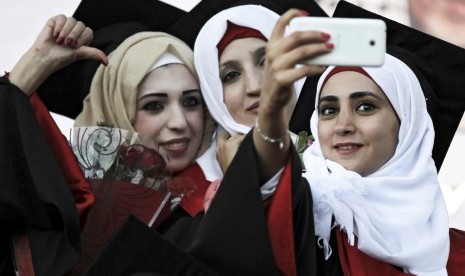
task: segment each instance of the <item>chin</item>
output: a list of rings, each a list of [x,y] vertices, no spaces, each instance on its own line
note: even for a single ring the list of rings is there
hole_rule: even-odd
[[[362,177],[367,175],[364,171],[359,168],[349,165],[345,165],[340,163],[346,170],[354,172],[362,176]]]
[[[190,164],[189,162],[181,160],[177,161],[171,161],[171,163],[166,165],[167,170],[172,174],[174,174],[178,173],[183,170],[187,168]]]

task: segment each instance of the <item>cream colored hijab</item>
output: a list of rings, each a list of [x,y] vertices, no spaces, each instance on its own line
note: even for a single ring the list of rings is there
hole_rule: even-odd
[[[195,70],[192,50],[184,42],[173,36],[160,32],[140,32],[129,37],[115,50],[109,56],[109,62],[107,66],[101,65],[94,76],[88,96],[84,99],[83,110],[75,120],[75,127],[88,126],[94,126],[101,122],[129,131],[128,137],[132,137],[136,132],[133,127],[136,119],[136,103],[138,86],[158,59],[168,52],[176,56],[197,79],[197,74]],[[213,129],[211,117],[205,109],[204,137],[199,154],[209,145],[211,134]]]

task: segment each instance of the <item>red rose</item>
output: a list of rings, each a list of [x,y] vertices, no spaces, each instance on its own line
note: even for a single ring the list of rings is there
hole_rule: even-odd
[[[142,145],[132,145],[128,147],[122,145],[119,150],[120,154],[120,164],[126,166],[132,170],[136,170],[138,169],[144,171],[144,176],[157,177],[166,175],[166,163],[162,156],[156,151],[154,149],[148,148]]]
[[[194,181],[189,178],[183,177],[174,177],[172,178],[167,180],[166,183],[170,192],[173,196],[174,197],[183,197],[188,195],[196,189],[197,189],[197,187]]]

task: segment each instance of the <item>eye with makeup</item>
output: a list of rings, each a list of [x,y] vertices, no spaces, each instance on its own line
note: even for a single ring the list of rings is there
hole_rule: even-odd
[[[228,83],[232,82],[240,76],[240,72],[239,71],[234,69],[235,68],[229,68],[222,70],[220,73],[220,78],[223,84],[224,83]]]
[[[164,106],[162,101],[153,99],[154,100],[149,100],[139,103],[139,105],[138,110],[153,113],[159,113],[163,110]]]
[[[337,109],[334,105],[324,104],[320,104],[319,109],[319,113],[321,116],[330,117],[332,115],[336,114],[338,110]]]
[[[187,96],[182,99],[182,105],[187,108],[190,109],[195,109],[200,106],[201,106],[202,102],[200,94],[198,95],[191,95]]]
[[[265,66],[265,62],[266,58],[265,58],[266,56],[264,51],[260,56],[260,58],[258,60],[258,65],[259,67],[263,67]]]
[[[253,52],[253,59],[254,59],[257,66],[260,67],[264,67],[266,58],[266,51],[265,47],[261,47],[257,49]]]
[[[358,112],[365,113],[369,113],[375,110],[376,108],[376,107],[373,103],[369,102],[363,102],[359,104],[358,104],[356,109]]]

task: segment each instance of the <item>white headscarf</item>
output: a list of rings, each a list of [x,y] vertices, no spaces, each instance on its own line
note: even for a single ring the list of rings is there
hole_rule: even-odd
[[[185,65],[183,61],[181,60],[176,56],[170,52],[165,52],[152,66],[149,70],[146,75],[147,75],[154,70],[163,66],[171,64],[180,64]]]
[[[331,221],[333,214],[337,225],[347,233],[351,246],[354,242],[354,233],[358,238],[358,248],[368,255],[403,268],[405,272],[421,275],[447,275],[446,266],[449,253],[448,216],[445,203],[439,186],[436,168],[431,155],[434,141],[434,131],[419,81],[409,67],[397,58],[386,54],[385,64],[379,68],[363,68],[382,89],[389,99],[401,122],[398,136],[399,140],[394,156],[384,165],[373,174],[363,177],[354,172],[346,170],[338,164],[324,158],[321,152],[317,129],[318,119],[317,106],[323,80],[335,67],[329,67],[321,77],[318,85],[314,111],[311,120],[311,129],[316,141],[303,155],[304,163],[307,170],[304,176],[309,181],[312,192],[316,235],[320,237],[319,242],[324,247],[327,258],[332,253],[328,243],[331,229]]]
[[[196,39],[194,47],[194,56],[195,66],[198,74],[203,97],[212,116],[222,129],[226,130],[231,135],[238,133],[246,134],[250,131],[250,127],[235,122],[228,110],[224,102],[222,83],[220,79],[218,53],[216,46],[223,36],[227,27],[227,20],[238,25],[255,29],[261,32],[265,37],[269,39],[276,23],[279,18],[278,14],[264,7],[257,5],[244,5],[227,9],[220,12],[215,15],[207,21],[200,31]],[[213,141],[211,146],[204,155],[200,157],[197,161],[206,175],[207,179],[211,181],[222,177],[222,173],[216,160],[216,152],[215,154],[216,143]],[[297,99],[303,86],[305,79],[301,79],[294,84]]]

